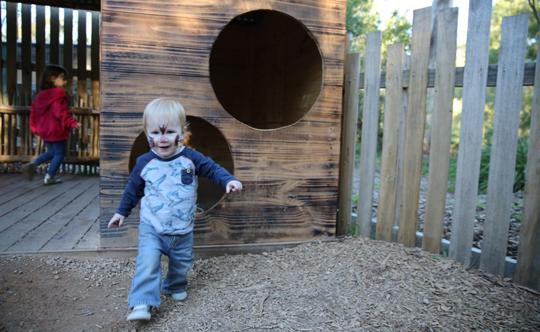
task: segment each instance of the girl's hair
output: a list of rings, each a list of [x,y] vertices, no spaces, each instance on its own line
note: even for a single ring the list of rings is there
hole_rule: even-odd
[[[65,79],[67,79],[68,73],[67,71],[63,66],[51,64],[46,66],[40,78],[40,84],[39,86],[40,90],[41,90],[47,89],[55,87],[52,81],[53,77],[57,78],[60,74],[64,74]]]
[[[158,98],[151,101],[146,107],[143,114],[143,126],[145,133],[147,133],[148,125],[152,122],[159,121],[159,124],[170,124],[178,122],[181,129],[185,132],[186,116],[184,108],[178,99],[170,98]]]

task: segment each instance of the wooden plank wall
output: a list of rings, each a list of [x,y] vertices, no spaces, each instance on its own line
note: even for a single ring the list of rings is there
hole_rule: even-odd
[[[101,242],[103,246],[133,246],[137,241],[137,219],[135,214],[128,219],[125,227],[115,230],[106,230],[107,221],[116,209],[128,175],[128,160],[136,137],[142,132],[141,117],[145,104],[157,97],[175,97],[181,99],[189,115],[203,118],[222,132],[231,149],[235,174],[244,184],[245,189],[241,194],[225,197],[220,204],[197,219],[195,233],[198,244],[254,243],[309,239],[322,235],[334,234],[336,220],[340,130],[345,34],[345,1],[253,1],[241,0],[225,2],[205,0],[195,2],[186,0],[149,2],[105,0],[102,4],[102,87],[101,204]],[[297,122],[287,127],[271,130],[257,130],[243,124],[226,112],[217,100],[209,80],[209,56],[214,42],[223,27],[236,16],[249,11],[261,9],[274,10],[287,14],[303,23],[318,44],[324,66],[322,87],[319,97],[309,112]]]
[[[492,8],[490,1],[471,0],[470,5],[465,68],[455,68],[457,23],[457,8],[437,11],[437,23],[435,68],[428,69],[430,34],[429,8],[414,11],[411,69],[402,64],[402,45],[389,45],[386,73],[374,78],[367,72],[360,77],[372,77],[365,80],[364,86],[368,87],[376,81],[386,88],[385,101],[380,200],[377,212],[376,239],[395,241],[393,230],[397,228],[399,241],[408,246],[422,245],[423,249],[435,253],[440,253],[448,177],[453,100],[455,87],[463,85],[463,102],[454,207],[450,245],[450,257],[466,265],[470,264],[478,185],[486,86],[496,85],[495,110],[488,185],[487,210],[480,259],[480,269],[493,274],[508,276],[513,270],[508,268],[507,246],[510,217],[514,198],[513,191],[520,114],[522,110],[523,86],[535,84],[535,93],[532,110],[524,201],[524,208],[515,280],[534,289],[540,289],[540,156],[540,73],[540,54],[536,64],[525,63],[528,21],[527,15],[503,18],[499,64],[488,65],[489,28]],[[429,159],[427,200],[423,234],[419,234],[417,208],[419,203],[418,188],[421,172],[421,149],[426,113],[425,93],[428,87],[434,87],[434,108]],[[360,202],[371,199],[373,191],[361,191]],[[366,172],[359,175],[369,178],[371,173]],[[497,68],[498,74],[488,74]]]
[[[52,63],[64,65],[73,78],[67,88],[69,92],[74,85],[79,93],[72,100],[72,106],[76,108],[75,114],[82,122],[81,130],[71,137],[68,155],[70,160],[83,163],[90,161],[94,163],[99,160],[99,119],[96,112],[99,112],[99,12],[92,12],[92,37],[90,47],[86,43],[86,33],[89,22],[86,22],[87,11],[77,11],[78,22],[78,38],[75,42],[78,51],[73,52],[73,29],[74,23],[73,10],[65,9],[61,10],[57,7],[49,7],[48,14],[45,6],[40,6],[8,2],[5,19],[7,30],[6,38],[1,43],[6,49],[6,58],[2,60],[0,87],[2,108],[0,112],[0,137],[1,143],[0,160],[4,163],[27,161],[43,150],[43,143],[29,132],[28,107],[17,108],[21,106],[29,106],[38,89],[39,79],[46,64]],[[90,68],[87,68],[87,53],[93,57]],[[77,66],[73,69],[74,55],[76,56]],[[32,18],[32,7],[35,7],[35,19]],[[31,42],[34,34],[36,42]],[[46,40],[47,33],[51,39]],[[87,77],[93,80],[87,81]],[[18,37],[21,41],[17,42]]]

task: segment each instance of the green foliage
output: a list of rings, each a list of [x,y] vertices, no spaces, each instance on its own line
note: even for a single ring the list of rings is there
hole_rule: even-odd
[[[389,19],[386,24],[382,32],[382,40],[383,58],[386,58],[387,50],[388,46],[395,43],[402,43],[404,46],[406,52],[410,52],[411,39],[412,31],[412,24],[404,16],[400,16],[398,12],[394,11]]]
[[[498,0],[493,8],[491,25],[490,44],[490,52],[489,59],[490,63],[497,63],[500,45],[502,19],[506,16],[512,16],[522,14],[529,14],[528,33],[528,46],[526,58],[527,60],[534,61],[536,57],[536,48],[535,44],[537,35],[539,31],[539,26],[532,12],[527,0]]]
[[[378,14],[373,11],[373,0],[347,0],[346,23],[346,27],[347,31],[353,34],[353,37],[363,36],[369,32],[376,30],[380,22]],[[354,49],[362,53],[364,45],[356,41],[353,45]]]
[[[373,12],[373,0],[347,0],[346,25],[347,31],[353,33],[353,35],[358,36],[360,35],[376,29],[379,23],[378,13]]]
[[[519,191],[524,189],[525,181],[526,164],[527,160],[528,147],[527,138],[519,138],[518,141],[517,147],[515,175],[514,179],[513,190],[514,192]],[[486,193],[488,188],[489,166],[489,162],[491,150],[491,138],[488,143],[482,150],[481,163],[479,181],[479,193]]]

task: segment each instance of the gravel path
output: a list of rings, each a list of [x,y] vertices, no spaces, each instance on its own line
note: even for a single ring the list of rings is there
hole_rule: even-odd
[[[134,324],[125,322],[127,292],[134,266],[132,258],[0,257],[0,274],[2,281],[0,296],[0,331],[74,331],[233,331],[290,331],[439,330],[458,331],[474,329],[540,331],[540,295],[520,288],[506,280],[468,271],[458,264],[437,255],[432,255],[415,248],[405,248],[398,244],[358,238],[347,238],[341,241],[316,242],[268,253],[218,257],[196,260],[190,276],[189,298],[183,303],[174,303],[165,297],[161,308],[148,324]]]

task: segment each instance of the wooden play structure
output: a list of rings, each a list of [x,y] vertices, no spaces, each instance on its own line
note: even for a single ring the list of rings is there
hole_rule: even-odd
[[[195,224],[196,252],[212,254],[264,251],[330,235],[359,234],[449,255],[453,259],[486,272],[509,277],[528,287],[540,289],[540,186],[538,153],[540,146],[540,55],[535,62],[523,62],[527,35],[527,15],[504,18],[498,64],[488,64],[491,0],[470,0],[466,66],[455,68],[457,9],[434,10],[436,4],[447,6],[449,1],[433,1],[434,7],[414,11],[410,62],[402,44],[388,45],[385,69],[381,66],[381,32],[367,33],[361,70],[359,53],[345,52],[345,1],[202,0],[148,1],[40,1],[7,2],[5,14],[6,36],[2,42],[0,130],[0,171],[17,172],[16,166],[43,151],[39,141],[26,130],[31,95],[35,92],[36,80],[45,63],[61,63],[73,73],[74,114],[82,121],[83,129],[72,136],[67,162],[86,166],[99,162],[100,178],[65,177],[73,183],[46,192],[37,181],[19,186],[18,179],[4,180],[0,204],[0,252],[22,251],[122,249],[136,247],[138,215],[135,210],[124,228],[109,230],[105,226],[116,208],[135,158],[149,149],[140,123],[143,110],[148,101],[161,96],[180,98],[189,115],[191,146],[213,158],[243,181],[246,189],[240,194],[225,196],[222,189],[202,180],[199,189],[199,213]],[[528,142],[529,150],[517,258],[506,255],[512,196],[518,123],[524,86],[534,87]],[[476,207],[479,159],[481,150],[486,86],[496,87],[490,168],[482,248],[472,247]],[[452,109],[456,88],[463,88],[460,141],[450,240],[443,233],[443,218],[447,201]],[[423,153],[430,156],[425,214],[418,210]],[[380,188],[375,187],[380,116],[384,107]],[[351,190],[356,146],[360,144],[358,193]],[[429,154],[423,150],[424,130],[431,128]],[[429,122],[426,118],[428,93],[434,101]],[[353,194],[359,198],[353,218]],[[363,101],[359,121],[359,90]],[[384,88],[384,106],[379,103]]]
[[[293,2],[271,1],[155,1],[149,2],[104,0],[101,4],[102,25],[101,38],[101,79],[102,83],[101,136],[101,247],[133,247],[137,240],[137,212],[129,218],[126,227],[116,230],[105,229],[108,219],[115,211],[128,175],[130,161],[148,149],[141,124],[141,116],[145,106],[152,99],[162,96],[180,98],[190,116],[192,136],[190,143],[194,148],[210,156],[228,169],[244,183],[245,190],[241,194],[225,197],[223,190],[208,183],[201,182],[199,193],[200,212],[195,223],[196,244],[200,246],[221,245],[251,245],[300,241],[334,234],[337,202],[345,23],[345,1],[303,1]]]

